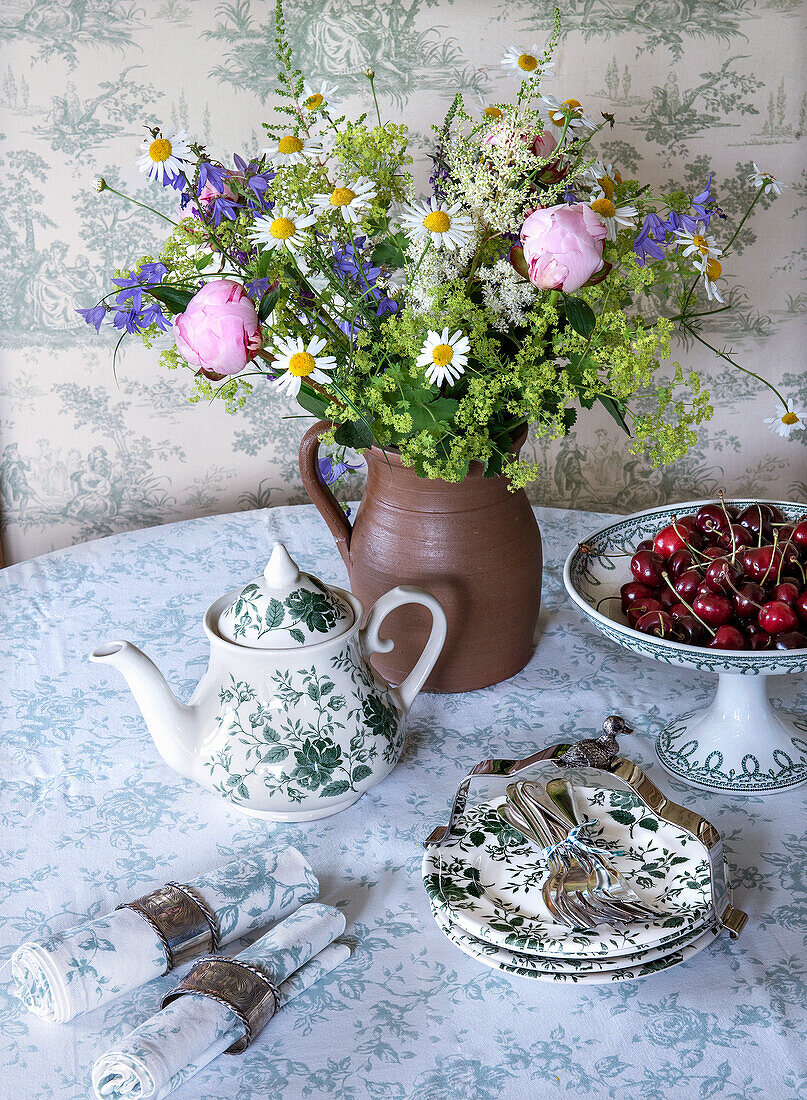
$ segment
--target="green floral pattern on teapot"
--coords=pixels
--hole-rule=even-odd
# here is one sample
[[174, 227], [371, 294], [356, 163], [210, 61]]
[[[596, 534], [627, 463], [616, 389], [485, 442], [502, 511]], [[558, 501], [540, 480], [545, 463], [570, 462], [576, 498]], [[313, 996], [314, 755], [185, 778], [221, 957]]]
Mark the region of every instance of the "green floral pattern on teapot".
[[298, 588], [282, 600], [276, 598], [264, 599], [257, 581], [246, 585], [230, 609], [226, 613], [234, 640], [263, 638], [272, 632], [284, 630], [300, 645], [317, 641], [317, 634], [328, 635], [338, 623], [349, 619], [348, 611], [342, 603], [335, 599], [326, 587], [314, 577], [305, 578], [320, 590], [314, 592], [305, 587]]

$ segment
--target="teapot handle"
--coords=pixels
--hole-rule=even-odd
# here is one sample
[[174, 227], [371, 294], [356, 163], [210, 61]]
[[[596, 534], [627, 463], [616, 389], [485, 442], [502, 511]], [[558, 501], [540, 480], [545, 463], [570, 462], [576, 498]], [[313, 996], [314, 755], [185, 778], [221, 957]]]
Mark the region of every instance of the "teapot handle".
[[415, 666], [397, 690], [404, 713], [408, 711], [434, 666], [444, 646], [447, 630], [446, 616], [441, 604], [434, 596], [416, 587], [402, 585], [394, 588], [380, 597], [375, 603], [360, 634], [367, 656], [375, 652], [389, 652], [394, 644], [390, 638], [379, 638], [379, 630], [385, 617], [398, 607], [411, 603], [419, 604], [431, 611], [432, 627], [428, 640]]
[[352, 527], [341, 506], [327, 485], [322, 482], [319, 475], [319, 437], [333, 426], [330, 421], [322, 420], [312, 426], [303, 436], [299, 451], [299, 466], [303, 484], [311, 500], [324, 519], [335, 540], [337, 548], [345, 564], [349, 568], [349, 555]]

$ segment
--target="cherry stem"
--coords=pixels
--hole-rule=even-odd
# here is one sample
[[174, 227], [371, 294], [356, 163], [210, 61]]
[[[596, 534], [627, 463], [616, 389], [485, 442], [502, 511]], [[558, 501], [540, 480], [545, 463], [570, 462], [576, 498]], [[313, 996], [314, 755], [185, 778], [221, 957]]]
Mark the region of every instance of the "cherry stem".
[[[774, 533], [773, 540], [773, 551], [771, 555], [771, 559], [768, 567], [760, 583], [764, 587], [773, 566], [775, 559], [777, 547], [778, 533]], [[760, 540], [761, 538], [761, 525], [760, 527]], [[781, 569], [781, 561], [780, 563], [780, 571]]]

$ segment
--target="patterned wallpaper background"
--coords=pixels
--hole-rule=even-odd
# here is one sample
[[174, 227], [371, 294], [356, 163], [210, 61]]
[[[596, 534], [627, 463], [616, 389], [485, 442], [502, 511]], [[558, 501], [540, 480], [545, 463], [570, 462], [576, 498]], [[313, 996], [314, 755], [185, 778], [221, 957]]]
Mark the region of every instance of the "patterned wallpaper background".
[[[100, 173], [132, 194], [159, 202], [168, 197], [138, 174], [135, 163], [146, 124], [182, 127], [221, 157], [262, 147], [260, 124], [271, 106], [273, 83], [272, 5], [266, 0], [6, 0], [0, 9], [0, 164], [3, 198], [0, 208], [0, 466], [3, 536], [8, 560], [18, 560], [87, 538], [212, 512], [303, 501], [295, 453], [306, 423], [295, 406], [260, 396], [234, 417], [217, 406], [187, 405], [184, 379], [159, 371], [156, 354], [131, 343], [112, 372], [112, 335], [100, 339], [74, 315], [74, 306], [95, 303], [105, 274], [149, 251], [160, 221], [91, 187]], [[580, 100], [590, 115], [613, 109], [618, 125], [604, 136], [604, 159], [657, 185], [680, 178], [698, 190], [714, 170], [719, 201], [730, 215], [742, 207], [752, 160], [791, 186], [755, 214], [749, 246], [726, 265], [736, 308], [708, 337], [772, 379], [807, 409], [805, 357], [807, 302], [807, 174], [804, 164], [807, 93], [805, 7], [800, 0], [563, 0], [563, 37], [547, 92]], [[553, 0], [286, 0], [287, 19], [302, 70], [356, 95], [365, 85], [361, 70], [373, 66], [385, 116], [409, 121], [420, 151], [456, 89], [501, 100], [510, 79], [498, 65], [507, 45], [543, 45], [551, 21]], [[678, 345], [675, 356], [707, 376], [718, 412], [691, 455], [660, 471], [627, 454], [622, 439], [605, 416], [586, 415], [569, 438], [537, 449], [546, 473], [532, 491], [536, 502], [624, 512], [717, 491], [807, 499], [807, 431], [782, 441], [761, 422], [775, 411], [767, 395], [698, 348]]]

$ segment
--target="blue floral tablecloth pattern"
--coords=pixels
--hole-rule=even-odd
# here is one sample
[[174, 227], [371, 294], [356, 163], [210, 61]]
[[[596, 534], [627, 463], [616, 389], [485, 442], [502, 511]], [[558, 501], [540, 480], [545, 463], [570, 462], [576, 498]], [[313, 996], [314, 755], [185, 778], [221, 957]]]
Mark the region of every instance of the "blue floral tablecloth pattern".
[[[712, 678], [635, 657], [592, 630], [564, 595], [560, 568], [570, 545], [599, 526], [600, 515], [537, 508], [547, 559], [539, 645], [527, 669], [505, 684], [464, 696], [420, 696], [413, 708], [403, 760], [388, 779], [339, 816], [305, 825], [272, 825], [248, 819], [168, 769], [159, 758], [122, 678], [85, 660], [98, 641], [124, 637], [144, 646], [185, 699], [205, 667], [208, 652], [200, 620], [210, 601], [261, 572], [274, 539], [282, 536], [302, 567], [331, 582], [345, 583], [344, 566], [313, 507], [292, 507], [195, 520], [99, 540], [14, 566], [0, 573], [2, 677], [0, 695], [0, 977], [9, 978], [8, 958], [17, 943], [65, 928], [172, 878], [180, 881], [260, 846], [297, 845], [322, 881], [321, 900], [344, 908], [357, 947], [351, 959], [281, 1012], [244, 1056], [222, 1058], [176, 1092], [178, 1100], [337, 1097], [341, 1100], [531, 1100], [564, 1095], [652, 1100], [717, 1096], [730, 1100], [807, 1098], [807, 832], [804, 791], [745, 799], [695, 791], [670, 778], [654, 761], [652, 737], [668, 717], [706, 703]], [[456, 783], [475, 762], [489, 756], [523, 756], [548, 743], [594, 733], [605, 715], [617, 711], [637, 727], [624, 752], [644, 765], [662, 788], [715, 820], [724, 833], [740, 905], [751, 917], [738, 943], [721, 938], [692, 961], [644, 981], [585, 988], [512, 979], [468, 959], [446, 941], [433, 923], [420, 877], [421, 841], [435, 824], [444, 823]], [[0, 1095], [18, 1100], [84, 1100], [94, 1059], [116, 1039], [148, 1017], [175, 979], [169, 976], [65, 1026], [50, 1025], [28, 1015], [0, 984]], [[795, 677], [771, 681], [773, 698], [792, 711], [807, 709], [807, 683]]]

